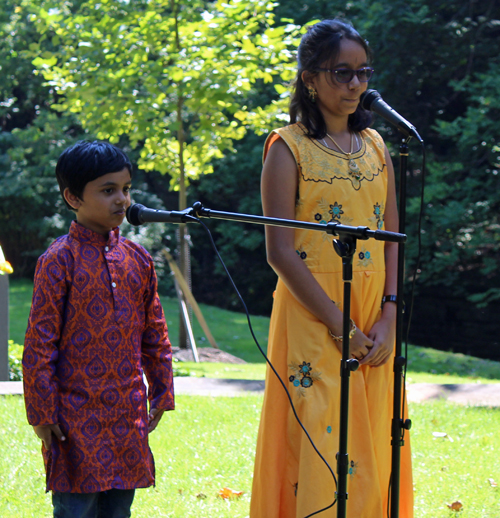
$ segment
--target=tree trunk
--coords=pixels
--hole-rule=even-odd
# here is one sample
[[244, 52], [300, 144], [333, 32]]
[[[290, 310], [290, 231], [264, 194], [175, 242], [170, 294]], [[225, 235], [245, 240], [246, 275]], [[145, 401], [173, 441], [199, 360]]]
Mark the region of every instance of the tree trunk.
[[[184, 210], [187, 206], [187, 199], [185, 181], [184, 147], [185, 139], [183, 124], [182, 113], [183, 101], [184, 99], [181, 86], [179, 86], [177, 106], [177, 120], [178, 126], [177, 137], [179, 145], [179, 210]], [[191, 289], [190, 259], [189, 242], [186, 224], [180, 224], [178, 230], [178, 245], [179, 249], [178, 266], [188, 285]], [[182, 315], [181, 301], [179, 299], [179, 348], [184, 349], [190, 347], [188, 335]], [[180, 51], [181, 45], [178, 24], [178, 4], [175, 0], [171, 0], [171, 6], [175, 23], [175, 38], [177, 51]], [[191, 309], [185, 298], [184, 300], [189, 310]]]
[[[178, 130], [179, 154], [180, 183], [179, 188], [179, 210], [184, 210], [187, 206], [187, 197], [185, 181], [185, 168], [183, 152], [184, 152], [184, 134], [182, 116], [183, 97], [180, 95], [178, 100], [177, 109], [177, 121], [179, 125]], [[191, 276], [190, 261], [189, 238], [187, 231], [187, 226], [180, 223], [178, 231], [178, 242], [179, 250], [178, 265], [180, 270], [190, 289], [191, 289]], [[182, 315], [182, 311], [180, 307], [179, 316], [179, 347], [182, 349], [190, 347], [188, 335]], [[183, 295], [182, 296], [189, 310], [192, 310]]]
[[8, 381], [9, 379], [8, 343], [9, 333], [9, 283], [7, 274], [1, 275], [0, 273], [0, 381]]

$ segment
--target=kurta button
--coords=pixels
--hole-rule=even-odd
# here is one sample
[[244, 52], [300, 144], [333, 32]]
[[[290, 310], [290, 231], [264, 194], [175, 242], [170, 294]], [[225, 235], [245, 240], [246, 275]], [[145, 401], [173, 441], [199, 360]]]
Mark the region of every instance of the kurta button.
[[116, 284], [114, 281], [112, 284], [113, 289], [114, 288], [116, 288]]
[[108, 250], [109, 252], [109, 248], [107, 245], [105, 248], [106, 253]]

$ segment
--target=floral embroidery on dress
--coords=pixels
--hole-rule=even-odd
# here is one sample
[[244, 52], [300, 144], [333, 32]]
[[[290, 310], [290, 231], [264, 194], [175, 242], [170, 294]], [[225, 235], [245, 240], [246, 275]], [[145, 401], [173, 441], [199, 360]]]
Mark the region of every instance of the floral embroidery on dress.
[[341, 205], [337, 203], [339, 202], [335, 201], [334, 205], [330, 205], [330, 210], [328, 211], [331, 216], [332, 216], [331, 221], [335, 221], [340, 222], [341, 216], [344, 212], [342, 209], [342, 205]]
[[[348, 160], [344, 157], [336, 157], [336, 161], [331, 158], [336, 155], [334, 151], [326, 152], [325, 156], [317, 155], [314, 158], [308, 155], [308, 150], [303, 150], [303, 158], [306, 163], [314, 161], [321, 166], [315, 170], [314, 177], [306, 177], [303, 173], [304, 180], [323, 181], [331, 184], [334, 179], [338, 179], [349, 180], [355, 190], [360, 190], [362, 180], [373, 181], [374, 177], [379, 175], [383, 171], [385, 164], [381, 164], [382, 167], [372, 167], [372, 152], [363, 142], [362, 149], [354, 155], [356, 156]], [[308, 172], [307, 176], [311, 175]]]
[[372, 181], [384, 171], [386, 165], [377, 152], [375, 148], [382, 149], [383, 143], [381, 137], [375, 139], [366, 132], [361, 132], [361, 147], [349, 158], [339, 152], [326, 148], [307, 139], [301, 139], [308, 132], [300, 122], [286, 128], [292, 139], [299, 144], [298, 154], [301, 160], [298, 165], [299, 173], [304, 181], [323, 182], [332, 184], [335, 179], [348, 180], [355, 190], [359, 190], [363, 181]]
[[302, 260], [305, 260], [307, 258], [307, 254], [304, 250], [302, 244], [296, 251], [296, 252]]
[[[342, 205], [335, 201], [333, 205], [328, 201], [324, 198], [320, 198], [322, 199], [316, 201], [317, 207], [317, 212], [314, 213], [314, 220], [321, 224], [325, 224], [331, 222], [340, 223], [348, 225], [352, 222], [353, 218], [346, 217], [344, 210], [342, 209]], [[324, 238], [329, 237], [325, 232]]]
[[349, 467], [348, 472], [352, 479], [357, 472], [358, 463], [351, 460], [349, 463]]
[[380, 230], [383, 228], [384, 224], [384, 204], [379, 204], [378, 202], [372, 207], [374, 208], [373, 213], [375, 215], [368, 220], [373, 223], [378, 227], [376, 228]]
[[301, 397], [306, 397], [305, 389], [312, 387], [313, 383], [321, 380], [321, 372], [314, 373], [310, 363], [303, 361], [300, 365], [294, 362], [293, 362], [288, 366], [294, 374], [290, 375], [289, 380], [297, 390], [297, 394]]
[[359, 262], [358, 260], [357, 266], [367, 267], [371, 264], [373, 264], [373, 260], [372, 260], [370, 251], [367, 250], [365, 246], [364, 246], [358, 254]]
[[315, 221], [322, 224], [326, 224], [329, 218], [328, 214], [329, 212], [329, 206], [330, 206], [328, 202], [325, 198], [321, 198], [321, 199], [316, 201], [318, 208], [318, 212], [315, 213], [314, 217]]

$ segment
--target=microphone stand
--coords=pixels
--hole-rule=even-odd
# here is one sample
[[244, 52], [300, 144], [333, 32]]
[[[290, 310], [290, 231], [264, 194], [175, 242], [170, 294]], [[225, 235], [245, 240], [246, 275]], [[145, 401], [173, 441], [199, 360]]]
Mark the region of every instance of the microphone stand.
[[[392, 439], [391, 443], [392, 449], [391, 487], [390, 502], [390, 518], [399, 518], [399, 514], [401, 458], [401, 449], [404, 445], [404, 431], [411, 429], [411, 419], [404, 420], [402, 413], [402, 403], [403, 373], [407, 360], [402, 353], [403, 320], [404, 306], [404, 274], [405, 246], [404, 241], [399, 241], [398, 248], [397, 295], [396, 338], [394, 368], [393, 416], [391, 430]], [[408, 143], [412, 136], [408, 136], [406, 140], [402, 139], [400, 146], [400, 154], [399, 175], [400, 179], [399, 208], [399, 232], [405, 233], [406, 209], [406, 181], [407, 161], [409, 153]]]
[[339, 443], [339, 450], [337, 454], [337, 466], [338, 480], [336, 496], [337, 502], [337, 518], [342, 518], [346, 517], [348, 495], [347, 490], [347, 480], [349, 469], [349, 459], [347, 450], [348, 434], [348, 418], [350, 373], [356, 371], [359, 366], [359, 360], [350, 357], [349, 347], [350, 339], [350, 319], [352, 271], [353, 256], [356, 250], [356, 238], [349, 234], [340, 234], [339, 239], [333, 241], [335, 251], [342, 258], [343, 296], [343, 329], [341, 371], [340, 414]]
[[[337, 466], [338, 480], [336, 496], [337, 504], [337, 518], [346, 518], [347, 490], [347, 481], [349, 462], [347, 449], [348, 439], [348, 410], [350, 373], [359, 367], [359, 361], [350, 357], [349, 347], [352, 265], [353, 258], [356, 248], [357, 239], [365, 240], [372, 238], [378, 240], [396, 242], [401, 246], [406, 239], [406, 235], [387, 231], [371, 230], [367, 227], [354, 227], [331, 222], [326, 224], [313, 223], [300, 221], [210, 210], [204, 207], [200, 202], [196, 202], [191, 209], [186, 209], [182, 218], [186, 222], [193, 222], [199, 217], [226, 219], [235, 221], [319, 231], [339, 237], [333, 241], [335, 252], [342, 258], [343, 270], [344, 299], [343, 304], [343, 338], [341, 368], [340, 421], [339, 438], [339, 451], [337, 455]], [[399, 295], [399, 283], [398, 286], [398, 304], [403, 299]]]
[[[389, 501], [391, 518], [399, 518], [400, 474], [401, 447], [404, 446], [404, 431], [411, 429], [411, 421], [402, 415], [402, 389], [404, 380], [403, 375], [407, 360], [402, 354], [402, 341], [404, 304], [403, 300], [404, 292], [403, 288], [404, 278], [404, 243], [399, 241], [398, 252], [396, 338], [394, 368], [394, 382], [393, 415], [391, 430], [392, 461], [390, 485], [390, 497]], [[405, 233], [406, 205], [406, 177], [408, 152], [408, 143], [413, 136], [423, 145], [424, 141], [418, 133], [415, 127], [384, 102], [377, 90], [367, 90], [361, 95], [360, 104], [365, 110], [370, 110], [378, 114], [398, 128], [405, 138], [403, 138], [400, 147], [400, 185], [399, 208], [399, 232]]]

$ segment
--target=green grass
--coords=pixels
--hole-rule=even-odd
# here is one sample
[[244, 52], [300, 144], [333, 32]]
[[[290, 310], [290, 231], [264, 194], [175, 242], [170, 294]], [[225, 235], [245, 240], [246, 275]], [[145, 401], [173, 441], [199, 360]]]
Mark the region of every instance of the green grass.
[[[133, 518], [190, 518], [243, 518], [248, 516], [255, 445], [262, 396], [245, 395], [237, 398], [178, 396], [176, 411], [166, 414], [150, 440], [155, 457], [157, 476], [157, 487], [138, 491], [133, 508]], [[500, 492], [488, 480], [500, 481], [500, 409], [465, 407], [440, 401], [410, 405], [410, 413], [413, 421], [412, 442], [414, 464], [415, 518], [498, 518], [500, 514]], [[0, 443], [2, 447], [0, 458], [0, 517], [8, 518], [49, 517], [51, 512], [50, 495], [44, 494], [44, 474], [39, 442], [26, 421], [23, 401], [20, 396], [0, 397]], [[225, 487], [244, 492], [243, 497], [227, 502], [217, 497], [218, 491]], [[451, 512], [446, 505], [460, 499], [464, 507], [460, 513]], [[447, 437], [434, 437], [433, 432], [448, 433]]]
[[266, 364], [262, 363], [231, 364], [225, 363], [206, 363], [184, 362], [180, 362], [177, 366], [188, 371], [191, 376], [226, 379], [262, 380], [265, 378]]
[[[219, 348], [240, 358], [250, 363], [264, 363], [265, 361], [254, 342], [249, 330], [246, 314], [226, 310], [200, 303], [200, 308], [214, 338]], [[161, 299], [169, 330], [169, 335], [173, 346], [178, 346], [178, 331], [179, 313], [177, 300], [162, 297]], [[263, 350], [267, 352], [267, 346], [269, 323], [269, 317], [251, 316], [251, 321], [254, 332]], [[210, 347], [198, 322], [194, 317], [193, 328], [193, 333], [198, 347]]]
[[[408, 354], [409, 362], [407, 379], [409, 383], [433, 383], [448, 384], [471, 383], [500, 383], [500, 363], [488, 360], [484, 360], [457, 353], [444, 352], [428, 348], [410, 345]], [[181, 366], [192, 375], [196, 376], [214, 378], [259, 379], [264, 379], [266, 366], [262, 363], [234, 364], [182, 362]]]
[[9, 336], [16, 344], [23, 344], [31, 305], [31, 301], [33, 290], [33, 283], [25, 279], [9, 279]]
[[[229, 518], [243, 517], [248, 515], [256, 435], [262, 400], [262, 396], [247, 396], [239, 398], [218, 398], [177, 396], [176, 401], [176, 411], [165, 414], [157, 430], [151, 435], [150, 444], [155, 456], [156, 474], [156, 487], [138, 491], [133, 508], [133, 518], [185, 517], [210, 518], [214, 517]], [[0, 517], [5, 518], [43, 517], [50, 515], [51, 509], [50, 495], [44, 493], [45, 482], [39, 442], [26, 421], [23, 401], [20, 396], [0, 397], [0, 441], [2, 448], [0, 459]], [[218, 497], [218, 492], [225, 487], [244, 492], [241, 498], [225, 501]]]
[[[247, 320], [244, 314], [221, 309], [201, 304], [200, 308], [219, 347], [223, 350], [237, 356], [250, 363], [261, 363], [265, 361], [258, 350], [248, 330]], [[33, 284], [30, 280], [11, 279], [9, 293], [9, 336], [15, 343], [23, 344], [31, 303]], [[167, 322], [171, 341], [174, 346], [178, 345], [179, 335], [179, 312], [177, 300], [161, 297], [162, 304]], [[267, 339], [269, 323], [269, 318], [258, 316], [252, 316], [251, 320], [256, 336], [265, 351], [267, 348]], [[198, 347], [206, 347], [210, 346], [198, 321], [194, 318], [193, 331]]]
[[495, 383], [500, 382], [500, 362], [485, 360], [469, 356], [459, 353], [453, 353], [429, 348], [409, 345], [408, 350], [408, 374], [407, 378], [410, 383], [415, 382], [440, 383], [444, 384], [465, 383]]
[[[178, 396], [176, 411], [166, 414], [159, 428], [151, 437], [151, 445], [155, 454], [157, 473], [157, 487], [138, 491], [133, 509], [134, 518], [167, 517], [226, 517], [236, 518], [248, 516], [254, 453], [262, 396], [243, 395], [239, 398]], [[500, 482], [500, 409], [465, 407], [442, 401], [410, 404], [410, 413], [413, 423], [411, 440], [413, 450], [416, 518], [498, 518], [500, 514], [500, 494], [496, 484]], [[44, 472], [38, 441], [26, 422], [22, 397], [0, 397], [0, 443], [2, 447], [0, 458], [0, 516], [8, 518], [49, 516], [51, 512], [50, 496], [44, 493]], [[246, 364], [230, 364], [185, 362], [179, 365], [192, 375], [224, 378], [263, 379], [266, 365], [248, 333], [245, 315], [202, 305], [202, 310], [220, 348], [250, 362]], [[410, 382], [461, 383], [500, 381], [500, 363], [421, 347], [409, 346], [408, 378]], [[16, 343], [22, 343], [30, 304], [32, 285], [26, 281], [11, 281], [10, 300], [10, 336]], [[177, 301], [162, 299], [174, 346], [178, 335]], [[252, 317], [259, 340], [265, 345], [269, 319], [262, 317]], [[229, 502], [218, 499], [217, 492], [224, 487], [245, 492], [242, 497]], [[194, 332], [199, 346], [206, 346], [201, 329], [195, 321]], [[457, 514], [446, 506], [457, 500], [462, 502], [464, 509]], [[435, 437], [432, 432], [447, 433], [446, 437]], [[22, 348], [13, 346], [14, 354], [19, 355]]]
[[[464, 407], [440, 401], [410, 405], [410, 412], [413, 424], [411, 435], [413, 458], [415, 490], [415, 518], [449, 518], [456, 515], [465, 518], [498, 518], [500, 514], [500, 490], [493, 484], [500, 483], [500, 409]], [[463, 510], [459, 512], [450, 511], [446, 505], [459, 500], [463, 505]], [[434, 437], [433, 432], [447, 433], [447, 437]]]
[[[201, 309], [215, 339], [221, 349], [245, 360], [249, 364], [217, 364], [185, 362], [182, 366], [183, 370], [197, 376], [249, 379], [263, 379], [265, 374], [265, 361], [254, 342], [248, 329], [246, 315], [201, 304]], [[457, 353], [451, 353], [423, 347], [410, 345], [408, 352], [408, 382], [413, 383], [419, 382], [436, 383], [489, 383], [500, 382], [500, 362], [484, 360]], [[32, 282], [27, 280], [10, 280], [10, 338], [15, 342], [22, 345], [31, 302]], [[172, 345], [178, 345], [178, 328], [179, 322], [177, 301], [163, 297], [162, 302], [168, 325]], [[265, 351], [267, 350], [267, 338], [269, 318], [252, 315], [251, 319], [257, 339]], [[209, 345], [198, 322], [194, 318], [193, 331], [198, 347], [205, 347]]]

